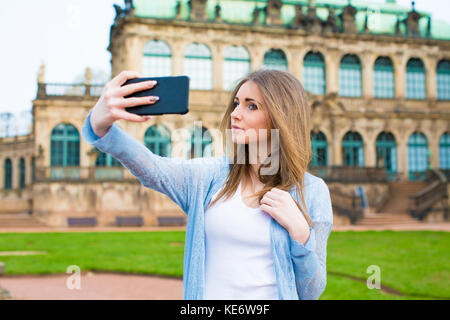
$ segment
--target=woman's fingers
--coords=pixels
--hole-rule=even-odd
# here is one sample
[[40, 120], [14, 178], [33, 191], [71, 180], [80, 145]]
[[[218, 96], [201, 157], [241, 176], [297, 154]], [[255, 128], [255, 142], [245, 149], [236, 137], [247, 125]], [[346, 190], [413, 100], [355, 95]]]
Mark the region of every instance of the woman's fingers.
[[127, 80], [137, 78], [141, 76], [138, 72], [134, 71], [122, 71], [107, 84], [111, 86], [112, 87], [118, 87], [124, 84]]
[[274, 200], [278, 200], [278, 196], [276, 194], [272, 193], [269, 191], [270, 192], [266, 192], [263, 197], [264, 197]]
[[120, 108], [134, 107], [137, 106], [149, 104], [153, 104], [159, 100], [159, 97], [151, 96], [146, 96], [144, 97], [133, 97], [122, 99], [121, 100], [120, 104]]
[[148, 80], [150, 81], [144, 81], [136, 83], [126, 85], [119, 88], [117, 92], [120, 97], [123, 97], [139, 91], [147, 90], [153, 88], [157, 83], [157, 82], [153, 80]]
[[115, 116], [117, 119], [117, 120], [121, 119], [134, 122], [144, 122], [152, 118], [150, 117], [152, 116], [143, 116], [127, 112], [124, 110], [116, 110], [115, 112]]

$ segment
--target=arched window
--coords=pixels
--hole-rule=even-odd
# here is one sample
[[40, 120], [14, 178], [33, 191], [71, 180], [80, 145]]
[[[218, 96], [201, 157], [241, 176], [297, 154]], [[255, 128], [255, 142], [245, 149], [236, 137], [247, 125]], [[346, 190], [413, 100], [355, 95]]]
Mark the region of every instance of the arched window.
[[246, 48], [242, 46], [230, 46], [225, 50], [225, 55], [223, 73], [224, 78], [223, 81], [225, 90], [232, 90], [235, 86], [237, 81], [242, 78], [246, 76], [250, 71], [250, 56]]
[[321, 53], [316, 53], [310, 52], [305, 55], [303, 63], [303, 83], [306, 91], [308, 91], [313, 94], [318, 94], [322, 95], [326, 93], [326, 79], [325, 64], [324, 59]]
[[165, 126], [161, 125], [157, 126], [158, 125], [154, 125], [149, 127], [146, 132], [144, 138], [144, 143], [151, 152], [160, 156], [167, 157], [171, 157], [171, 137], [170, 132]]
[[389, 57], [380, 57], [375, 61], [374, 68], [374, 73], [373, 77], [374, 83], [374, 98], [394, 98], [395, 92], [394, 75], [394, 71], [392, 62]]
[[212, 89], [213, 85], [212, 59], [210, 50], [205, 44], [197, 43], [192, 43], [187, 46], [185, 51], [184, 62], [184, 73], [190, 77], [190, 88], [200, 90], [208, 90]]
[[313, 166], [327, 166], [328, 161], [327, 156], [327, 149], [328, 149], [326, 136], [323, 132], [319, 131], [318, 133], [311, 132], [311, 141], [313, 154], [311, 164]]
[[96, 149], [98, 153], [95, 163], [95, 178], [98, 180], [123, 180], [123, 168], [121, 163], [116, 159], [109, 154]]
[[191, 136], [189, 155], [190, 158], [205, 157], [212, 157], [212, 138], [210, 133], [207, 128], [203, 127], [196, 126], [194, 125]]
[[425, 172], [428, 167], [428, 148], [427, 139], [424, 134], [419, 132], [415, 132], [409, 137], [408, 144], [408, 155], [409, 177], [411, 181], [426, 179], [425, 178]]
[[118, 167], [122, 166], [120, 162], [109, 154], [107, 153], [105, 153], [97, 149], [97, 151], [99, 154], [95, 162], [95, 166], [98, 167]]
[[406, 69], [406, 98], [411, 99], [426, 99], [426, 86], [425, 69], [422, 60], [413, 58], [408, 61]]
[[80, 156], [79, 157], [80, 141], [79, 134], [77, 129], [73, 125], [69, 124], [64, 124], [60, 123], [54, 128], [51, 133], [51, 158], [50, 160], [51, 166], [79, 166]]
[[[51, 172], [51, 178], [56, 179], [79, 179], [80, 149], [80, 140], [78, 130], [73, 125], [60, 123], [52, 130], [51, 135], [50, 166], [52, 167]], [[61, 168], [63, 167], [73, 167], [71, 168]]]
[[438, 63], [437, 68], [437, 99], [440, 100], [450, 100], [450, 60], [442, 60]]
[[358, 132], [353, 132], [349, 131], [351, 132], [347, 132], [343, 138], [342, 146], [343, 164], [345, 166], [351, 166], [364, 167], [364, 145], [363, 140], [361, 136]]
[[11, 159], [7, 158], [4, 162], [4, 189], [7, 190], [11, 190], [12, 188], [12, 163]]
[[172, 76], [172, 56], [171, 49], [167, 43], [161, 40], [151, 40], [145, 45], [143, 54], [142, 65], [142, 69], [143, 75], [152, 77]]
[[439, 140], [439, 168], [445, 170], [450, 170], [450, 132], [448, 131], [441, 135], [441, 136]]
[[339, 95], [347, 97], [361, 97], [362, 93], [362, 77], [361, 64], [360, 60], [358, 56], [354, 55], [346, 54], [342, 59], [340, 64], [339, 73]]
[[26, 171], [25, 166], [25, 162], [24, 158], [20, 158], [19, 163], [19, 188], [21, 189], [25, 189], [25, 175]]
[[388, 176], [392, 179], [394, 178], [397, 171], [397, 158], [396, 143], [395, 138], [392, 133], [388, 132], [381, 132], [378, 136], [376, 140], [376, 167], [382, 167], [386, 168]]
[[287, 63], [287, 59], [285, 54], [282, 50], [278, 49], [271, 49], [265, 53], [264, 58], [262, 69], [273, 69], [278, 70], [287, 71], [288, 68]]

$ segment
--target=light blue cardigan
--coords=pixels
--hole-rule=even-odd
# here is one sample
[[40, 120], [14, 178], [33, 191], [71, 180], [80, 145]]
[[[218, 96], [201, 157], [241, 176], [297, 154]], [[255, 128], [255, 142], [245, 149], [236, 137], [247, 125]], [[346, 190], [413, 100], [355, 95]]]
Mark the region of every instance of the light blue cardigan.
[[[90, 124], [91, 111], [85, 121], [82, 131], [83, 138], [90, 144], [102, 151], [110, 154], [131, 171], [145, 187], [153, 189], [166, 195], [178, 205], [187, 215], [183, 276], [183, 297], [188, 300], [203, 299], [205, 267], [205, 241], [204, 218], [205, 210], [213, 195], [225, 184], [231, 161], [226, 156], [188, 159], [162, 157], [153, 153], [139, 141], [122, 130], [118, 125], [114, 124], [104, 137], [100, 138], [94, 133]], [[310, 230], [310, 236], [305, 245], [293, 239], [282, 226], [272, 219], [270, 230], [273, 256], [279, 295], [279, 299], [318, 299], [326, 287], [326, 249], [328, 237], [331, 231], [333, 219], [331, 202], [328, 188], [322, 179], [306, 172], [305, 179], [305, 199], [308, 211], [315, 225]], [[295, 198], [294, 186], [289, 193]]]

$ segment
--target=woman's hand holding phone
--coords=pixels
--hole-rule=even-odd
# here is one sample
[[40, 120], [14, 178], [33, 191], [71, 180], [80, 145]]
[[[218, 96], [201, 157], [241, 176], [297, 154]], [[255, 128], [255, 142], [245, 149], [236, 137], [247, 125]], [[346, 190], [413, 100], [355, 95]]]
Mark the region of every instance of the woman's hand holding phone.
[[102, 137], [106, 134], [113, 123], [117, 120], [126, 120], [134, 122], [144, 122], [149, 120], [152, 116], [142, 116], [127, 112], [125, 108], [149, 104], [153, 104], [159, 100], [159, 97], [152, 96], [123, 98], [126, 96], [136, 92], [153, 88], [156, 84], [156, 81], [145, 81], [122, 86], [127, 80], [141, 77], [140, 73], [133, 71], [123, 71], [106, 84], [100, 97], [93, 109], [90, 120], [93, 131], [97, 136]]

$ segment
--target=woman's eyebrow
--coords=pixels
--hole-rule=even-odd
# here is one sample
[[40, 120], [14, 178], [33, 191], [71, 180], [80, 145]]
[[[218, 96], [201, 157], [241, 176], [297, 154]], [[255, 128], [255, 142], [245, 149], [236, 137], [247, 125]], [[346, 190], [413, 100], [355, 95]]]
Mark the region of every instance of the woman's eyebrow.
[[[245, 98], [245, 100], [246, 102], [251, 101], [259, 103], [259, 102], [254, 99], [250, 98]], [[237, 100], [235, 99], [239, 100], [239, 98], [237, 96], [233, 99]]]

